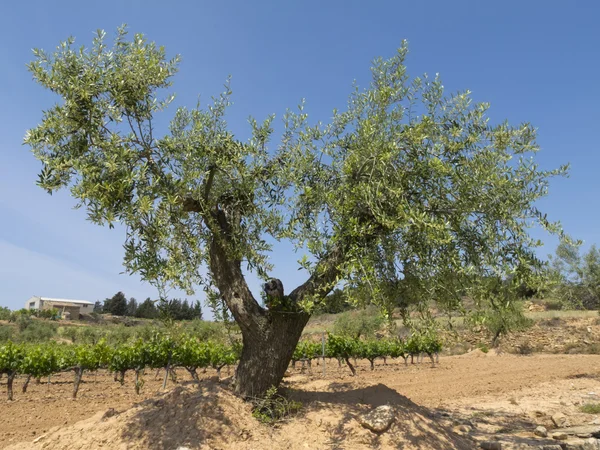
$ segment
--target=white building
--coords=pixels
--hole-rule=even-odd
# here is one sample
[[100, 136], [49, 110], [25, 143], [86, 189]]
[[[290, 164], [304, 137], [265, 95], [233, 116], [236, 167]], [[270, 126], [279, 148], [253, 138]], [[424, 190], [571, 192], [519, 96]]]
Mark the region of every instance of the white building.
[[26, 302], [25, 309], [39, 310], [56, 309], [62, 314], [68, 312], [72, 318], [78, 318], [79, 314], [90, 313], [93, 311], [94, 303], [88, 301], [43, 297], [37, 296], [33, 296]]

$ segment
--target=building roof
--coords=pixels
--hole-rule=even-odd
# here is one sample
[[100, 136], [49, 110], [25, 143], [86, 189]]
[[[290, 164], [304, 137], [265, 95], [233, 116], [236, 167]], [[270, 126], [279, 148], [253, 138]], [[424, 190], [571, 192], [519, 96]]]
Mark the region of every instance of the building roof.
[[84, 304], [93, 305], [94, 303], [88, 301], [82, 300], [65, 299], [57, 298], [43, 297], [37, 296], [35, 297], [39, 298], [44, 301], [53, 302], [67, 303], [78, 304]]

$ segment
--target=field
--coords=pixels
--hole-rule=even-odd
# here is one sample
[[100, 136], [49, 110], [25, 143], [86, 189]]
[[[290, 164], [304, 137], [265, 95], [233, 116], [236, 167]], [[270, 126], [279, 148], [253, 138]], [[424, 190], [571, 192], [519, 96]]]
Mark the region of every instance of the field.
[[[595, 416], [578, 412], [578, 405], [600, 399], [600, 355], [545, 355], [521, 356], [475, 351], [465, 355], [445, 357], [434, 367], [427, 363], [406, 366], [398, 361], [378, 365], [373, 372], [363, 361], [358, 363], [358, 376], [352, 378], [345, 367], [329, 364], [324, 378], [320, 366], [313, 366], [312, 374], [297, 368], [285, 382], [291, 398], [303, 402], [303, 410], [298, 416], [273, 428], [253, 420], [244, 405], [241, 412], [229, 403], [237, 401], [215, 379], [215, 373], [209, 370], [198, 385], [180, 372], [178, 384], [169, 381], [166, 394], [159, 394], [158, 398], [172, 403], [142, 420], [150, 407], [143, 399], [155, 398], [162, 384], [162, 375], [155, 380], [155, 373], [147, 373], [141, 397], [134, 394], [132, 376], [127, 378], [124, 386], [114, 382], [106, 371], [87, 378], [76, 401], [69, 399], [72, 375], [60, 374], [49, 384], [34, 385], [15, 401], [4, 404], [0, 443], [3, 448], [17, 442], [39, 439], [36, 444], [22, 444], [11, 448], [117, 448], [127, 442], [129, 448], [168, 449], [183, 445], [193, 448], [295, 448], [302, 449], [395, 447], [402, 444], [407, 448], [476, 448], [472, 439], [486, 440], [498, 437], [507, 444], [543, 442], [531, 434], [538, 422], [550, 427], [550, 417], [558, 412], [567, 413], [573, 425], [593, 421]], [[365, 430], [354, 419], [355, 415], [383, 403], [399, 407], [402, 419], [386, 434], [379, 436]], [[218, 433], [203, 430], [201, 413], [207, 404], [218, 407], [224, 426]], [[100, 425], [107, 420], [99, 418], [112, 409], [122, 413], [108, 419], [114, 421], [109, 430]], [[140, 401], [142, 406], [130, 417], [126, 411]], [[172, 420], [171, 413], [187, 418], [182, 424]], [[243, 429], [236, 429], [240, 421], [245, 423]]]
[[[166, 389], [162, 390], [164, 371], [146, 370], [140, 395], [135, 394], [133, 373], [128, 372], [123, 385], [114, 381], [113, 375], [103, 370], [85, 375], [76, 400], [72, 400], [73, 373], [53, 374], [51, 382], [31, 383], [26, 394], [21, 392], [24, 376], [15, 380], [15, 401], [2, 401], [3, 414], [0, 423], [0, 448], [23, 449], [129, 448], [134, 449], [176, 449], [180, 447], [210, 449], [352, 449], [383, 448], [424, 449], [476, 449], [484, 441], [502, 442], [502, 448], [536, 448], [558, 442], [551, 438], [557, 415], [564, 414], [564, 426], [590, 425], [600, 429], [600, 374], [600, 355], [596, 355], [600, 326], [596, 313], [538, 312], [534, 327], [503, 340], [499, 353], [481, 346], [482, 334], [463, 332], [455, 343], [467, 353], [449, 355], [456, 349], [449, 346], [436, 365], [428, 361], [405, 365], [402, 359], [377, 360], [373, 372], [367, 360], [358, 360], [356, 377], [334, 359], [326, 361], [326, 371], [314, 362], [311, 368], [298, 363], [283, 381], [290, 399], [303, 404], [299, 412], [273, 426], [263, 424], [253, 418], [249, 406], [234, 397], [212, 368], [200, 374], [200, 383], [194, 382], [185, 370], [177, 370], [176, 382], [169, 378]], [[359, 415], [386, 403], [396, 409], [396, 421], [386, 433], [376, 434], [363, 428], [357, 420]], [[550, 437], [542, 438], [532, 434], [538, 424], [547, 427]], [[570, 446], [585, 442], [573, 436], [566, 436]], [[330, 327], [330, 321], [322, 318], [316, 327]], [[221, 375], [226, 380], [232, 369], [225, 368]], [[528, 352], [522, 351], [522, 342], [529, 342]], [[4, 377], [0, 390], [5, 391], [7, 381]]]

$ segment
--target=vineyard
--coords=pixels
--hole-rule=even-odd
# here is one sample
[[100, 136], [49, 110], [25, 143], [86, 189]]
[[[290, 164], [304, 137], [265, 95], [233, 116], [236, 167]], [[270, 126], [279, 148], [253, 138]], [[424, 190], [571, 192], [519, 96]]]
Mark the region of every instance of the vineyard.
[[[114, 374], [114, 381], [123, 384], [127, 371], [135, 374], [135, 390], [138, 395], [144, 384], [143, 377], [145, 369], [165, 369], [165, 380], [177, 368], [185, 369], [193, 380], [199, 381], [198, 370], [215, 369], [219, 377], [223, 367], [235, 365], [241, 355], [242, 347], [238, 340], [229, 345], [214, 341], [203, 341], [191, 335], [174, 337], [158, 333], [148, 339], [140, 339], [111, 346], [103, 339], [94, 344], [62, 344], [51, 342], [41, 344], [15, 343], [10, 341], [0, 346], [0, 375], [6, 375], [8, 401], [14, 398], [13, 386], [15, 378], [19, 375], [26, 377], [22, 390], [25, 394], [31, 379], [40, 380], [47, 377], [49, 383], [53, 374], [70, 372], [74, 374], [72, 397], [76, 398], [84, 374], [104, 369]], [[367, 359], [372, 370], [378, 357], [386, 363], [387, 358], [402, 358], [405, 364], [426, 355], [434, 362], [441, 349], [441, 341], [432, 335], [414, 335], [405, 341], [399, 338], [363, 340], [329, 333], [321, 342], [305, 340], [298, 343], [292, 358], [292, 366], [301, 361], [310, 365], [313, 360], [332, 359], [346, 363], [354, 376], [356, 371], [352, 361]]]

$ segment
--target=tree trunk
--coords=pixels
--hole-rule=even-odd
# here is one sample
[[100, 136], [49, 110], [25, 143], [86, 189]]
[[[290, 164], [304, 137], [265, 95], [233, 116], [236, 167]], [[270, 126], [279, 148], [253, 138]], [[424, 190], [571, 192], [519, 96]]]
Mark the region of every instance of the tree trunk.
[[31, 375], [28, 375], [22, 388], [22, 393], [26, 393], [27, 391], [28, 386], [31, 378]]
[[191, 376], [193, 381], [199, 382], [199, 378], [197, 372], [197, 368], [193, 367], [186, 367], [186, 369], [189, 373]]
[[139, 395], [140, 393], [141, 386], [140, 377], [140, 373], [142, 369], [136, 369], [135, 372], [135, 389], [136, 395]]
[[355, 376], [356, 374], [356, 370], [354, 366], [351, 363], [349, 358], [345, 358], [345, 361], [347, 365], [350, 369], [352, 373], [352, 376]]
[[243, 348], [239, 364], [235, 373], [235, 392], [243, 398], [261, 397], [270, 387], [277, 387], [283, 378], [305, 325], [308, 321], [310, 315], [302, 313], [271, 312], [269, 321], [266, 321], [254, 329], [243, 332]]
[[[323, 298], [331, 291], [338, 280], [340, 272], [338, 268], [343, 261], [344, 252], [339, 248], [332, 249], [324, 259], [320, 261], [308, 279], [286, 296], [281, 281], [276, 279], [271, 280], [263, 286], [265, 294], [265, 308], [256, 301], [246, 281], [242, 268], [242, 256], [235, 250], [235, 227], [241, 225], [241, 216], [233, 209], [229, 210], [217, 209], [208, 213], [200, 202], [191, 199], [184, 204], [184, 210], [201, 212], [206, 224], [214, 234], [210, 246], [210, 268], [215, 284], [242, 332], [243, 347], [241, 357], [234, 376], [235, 393], [244, 398], [262, 397], [270, 387], [278, 386], [288, 367], [298, 341], [310, 315], [301, 311], [299, 304], [306, 297]], [[208, 180], [205, 188], [208, 196], [212, 184]]]
[[374, 369], [374, 359], [370, 359], [369, 362], [370, 360], [370, 368], [372, 372]]
[[12, 372], [7, 374], [8, 379], [7, 382], [7, 396], [9, 401], [13, 401], [13, 384], [16, 373]]
[[74, 379], [74, 386], [72, 396], [73, 399], [76, 399], [80, 383], [82, 379], [82, 376], [84, 371], [82, 368], [78, 367], [74, 369], [73, 369], [75, 374]]

